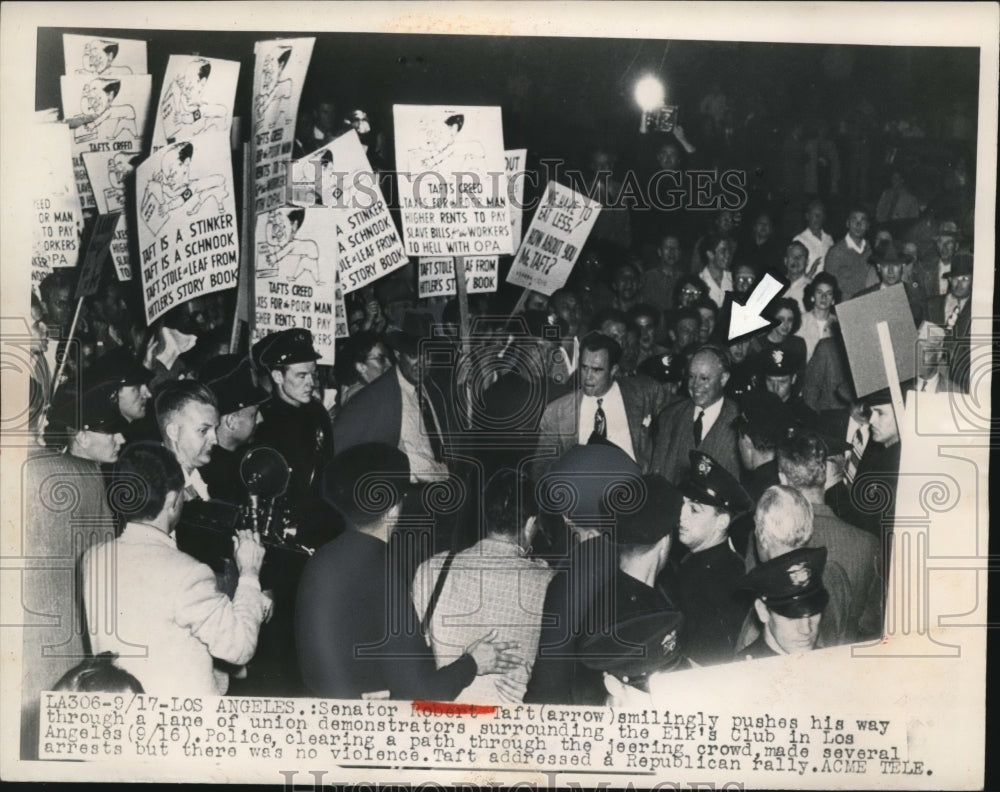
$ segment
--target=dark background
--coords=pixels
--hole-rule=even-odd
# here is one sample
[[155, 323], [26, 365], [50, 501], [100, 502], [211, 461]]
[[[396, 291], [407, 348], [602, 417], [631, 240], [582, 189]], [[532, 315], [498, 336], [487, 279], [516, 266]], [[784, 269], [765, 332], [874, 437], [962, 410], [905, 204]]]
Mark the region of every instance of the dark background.
[[[332, 98], [339, 114], [360, 106], [368, 112], [376, 128], [391, 133], [392, 104], [497, 104], [503, 109], [505, 146], [529, 149], [534, 156], [557, 156], [573, 161], [588, 147], [613, 140], [625, 164], [656, 136], [638, 134], [639, 114], [632, 95], [635, 80], [647, 71], [658, 73], [667, 85], [667, 102], [679, 105], [679, 120], [690, 134], [700, 100], [717, 82], [733, 103], [759, 94], [777, 126], [821, 114], [834, 121], [862, 97], [868, 98], [882, 118], [912, 115], [931, 131], [940, 127], [958, 102], [975, 122], [978, 97], [979, 52], [972, 48], [791, 44], [538, 37], [458, 36], [410, 34], [311, 33], [316, 39], [302, 100], [304, 107], [322, 98]], [[255, 40], [294, 37], [294, 33], [57, 28], [38, 29], [36, 109], [60, 106], [59, 77], [64, 73], [62, 33], [148, 40], [148, 66], [153, 78], [152, 101], [157, 103], [168, 56], [177, 53], [241, 61], [235, 115], [247, 115], [251, 90]]]

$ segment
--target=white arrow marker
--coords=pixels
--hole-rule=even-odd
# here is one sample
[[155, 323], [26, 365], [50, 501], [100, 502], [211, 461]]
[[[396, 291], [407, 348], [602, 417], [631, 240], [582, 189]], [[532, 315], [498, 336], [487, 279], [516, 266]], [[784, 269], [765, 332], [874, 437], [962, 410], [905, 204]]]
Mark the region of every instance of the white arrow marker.
[[747, 299], [744, 306], [734, 301], [732, 305], [728, 339], [732, 340], [769, 326], [771, 322], [760, 315], [768, 305], [783, 289], [783, 285], [769, 273], [766, 273]]

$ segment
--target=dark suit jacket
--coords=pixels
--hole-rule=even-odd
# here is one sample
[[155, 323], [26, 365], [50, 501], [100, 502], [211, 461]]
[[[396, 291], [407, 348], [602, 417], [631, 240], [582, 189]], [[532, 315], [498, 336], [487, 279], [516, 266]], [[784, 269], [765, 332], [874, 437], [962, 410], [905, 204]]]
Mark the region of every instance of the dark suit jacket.
[[[950, 378], [958, 390], [967, 391], [969, 386], [971, 315], [971, 297], [959, 314], [950, 334], [945, 340], [945, 348], [949, 353], [949, 370]], [[946, 294], [928, 298], [926, 305], [926, 319], [944, 328], [948, 317], [945, 312]]]
[[103, 479], [98, 463], [41, 449], [30, 452], [22, 470], [22, 489], [25, 519], [22, 528], [22, 555], [36, 560], [22, 575], [20, 601], [26, 611], [34, 614], [30, 624], [23, 628], [22, 643], [23, 663], [21, 681], [21, 742], [23, 759], [37, 758], [39, 713], [39, 693], [52, 687], [60, 677], [88, 655], [90, 649], [83, 609], [80, 559], [87, 548], [115, 539], [115, 524], [106, 499]]
[[[652, 471], [662, 475], [673, 484], [678, 485], [689, 465], [689, 452], [694, 449], [693, 427], [694, 403], [691, 399], [686, 399], [663, 410], [659, 420], [659, 428], [653, 452]], [[739, 409], [730, 399], [724, 398], [720, 415], [709, 431], [703, 438], [699, 449], [712, 457], [735, 477], [739, 479], [741, 469], [739, 460], [736, 429], [733, 424], [739, 414]]]
[[[643, 473], [648, 473], [651, 468], [653, 447], [651, 429], [653, 420], [663, 407], [663, 392], [652, 380], [644, 376], [618, 380], [636, 461]], [[552, 448], [556, 447], [555, 457], [560, 456], [570, 448], [578, 444], [578, 415], [583, 396], [581, 391], [575, 391], [549, 404], [543, 414], [540, 426], [539, 453], [545, 457], [535, 461], [533, 472], [537, 480], [553, 458]]]
[[[897, 442], [887, 448], [882, 444], [870, 439], [861, 458], [852, 487], [848, 488], [846, 481], [841, 481], [826, 492], [826, 502], [839, 518], [872, 534], [880, 543], [884, 538], [883, 522], [888, 532], [891, 528], [900, 460], [901, 443]], [[890, 493], [887, 504], [877, 491], [866, 488], [873, 487], [886, 487]]]
[[834, 409], [839, 409], [844, 402], [836, 397], [838, 390], [852, 391], [847, 359], [842, 340], [838, 338], [823, 338], [818, 343], [806, 366], [802, 387], [802, 400], [812, 409], [818, 412]]
[[[353, 446], [371, 442], [381, 443], [398, 448], [400, 438], [402, 411], [402, 396], [396, 370], [392, 368], [357, 393], [339, 412], [333, 427], [334, 448], [339, 453]], [[427, 375], [422, 382], [445, 434], [444, 443], [447, 448], [447, 437], [457, 426], [446, 385]]]
[[387, 690], [391, 699], [453, 700], [476, 676], [476, 663], [468, 654], [437, 670], [432, 651], [423, 639], [407, 586], [393, 577], [398, 573], [386, 543], [351, 528], [319, 549], [307, 562], [298, 590], [295, 621], [295, 639], [303, 681], [311, 694], [329, 698], [362, 698], [362, 694]]

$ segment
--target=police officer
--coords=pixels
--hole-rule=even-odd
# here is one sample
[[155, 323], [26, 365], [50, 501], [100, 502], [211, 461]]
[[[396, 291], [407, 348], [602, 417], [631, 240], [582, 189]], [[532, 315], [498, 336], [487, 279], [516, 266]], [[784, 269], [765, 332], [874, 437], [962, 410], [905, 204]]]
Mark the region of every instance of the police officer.
[[306, 499], [320, 495], [323, 468], [333, 456], [333, 436], [330, 418], [322, 403], [314, 397], [318, 374], [316, 361], [322, 356], [313, 348], [311, 332], [303, 329], [291, 329], [268, 335], [259, 342], [255, 351], [260, 364], [268, 371], [272, 385], [272, 396], [259, 407], [263, 421], [256, 433], [256, 444], [274, 447], [283, 455], [291, 468], [291, 477], [286, 495], [291, 506]]
[[730, 526], [734, 518], [754, 507], [752, 501], [735, 477], [707, 453], [695, 450], [689, 453], [690, 468], [680, 487], [683, 497], [678, 529], [678, 539], [687, 549], [687, 554], [675, 561], [674, 568], [681, 608], [687, 624], [684, 638], [687, 656], [696, 665], [715, 664], [733, 659], [738, 635], [749, 604], [739, 595], [738, 586], [745, 569], [743, 559], [737, 554], [729, 537]]
[[254, 436], [257, 425], [261, 422], [260, 405], [268, 399], [269, 394], [255, 383], [248, 358], [233, 354], [224, 354], [209, 360], [201, 370], [201, 380], [217, 397], [220, 420], [217, 432], [218, 444], [211, 449], [211, 460], [199, 470], [208, 487], [211, 498], [238, 504], [246, 502], [247, 493], [240, 474], [240, 464], [244, 453]]
[[685, 374], [687, 359], [682, 353], [665, 352], [662, 354], [652, 355], [641, 362], [636, 369], [637, 373], [649, 377], [659, 384], [664, 397], [664, 407], [668, 407], [676, 402], [681, 401], [683, 397], [680, 393]]
[[815, 428], [818, 419], [816, 413], [804, 403], [800, 395], [798, 384], [801, 372], [804, 368], [806, 362], [792, 349], [772, 348], [762, 353], [762, 366], [766, 389], [779, 397], [792, 422], [808, 428]]
[[139, 440], [159, 440], [158, 430], [148, 408], [151, 395], [149, 384], [153, 375], [152, 371], [143, 366], [128, 347], [121, 346], [107, 352], [95, 361], [87, 373], [87, 380], [96, 387], [106, 387], [126, 424], [123, 433], [127, 443]]
[[802, 547], [779, 556], [754, 568], [743, 579], [740, 586], [755, 593], [754, 609], [763, 626], [761, 635], [742, 652], [745, 660], [811, 651], [816, 646], [822, 614], [830, 597], [821, 579], [827, 556], [826, 547]]

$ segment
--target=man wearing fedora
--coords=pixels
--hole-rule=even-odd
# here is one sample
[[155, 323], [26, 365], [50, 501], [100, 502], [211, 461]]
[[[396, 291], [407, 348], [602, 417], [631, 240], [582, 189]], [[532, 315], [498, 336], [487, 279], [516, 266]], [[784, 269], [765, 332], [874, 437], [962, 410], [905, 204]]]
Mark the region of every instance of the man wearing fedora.
[[859, 292], [855, 296], [862, 296], [886, 289], [896, 285], [902, 283], [904, 288], [915, 326], [919, 326], [923, 320], [925, 296], [919, 283], [913, 280], [907, 281], [903, 279], [904, 262], [897, 252], [896, 247], [891, 240], [883, 240], [876, 247], [869, 261], [875, 268], [879, 278], [879, 283], [867, 287]]
[[973, 253], [963, 251], [955, 255], [946, 277], [948, 284], [947, 293], [929, 297], [926, 304], [926, 319], [944, 329], [946, 333], [944, 347], [948, 354], [950, 378], [959, 389], [968, 392], [969, 384], [972, 280], [973, 274]]
[[296, 328], [269, 334], [255, 346], [256, 358], [269, 373], [272, 385], [272, 397], [259, 406], [263, 421], [256, 433], [256, 444], [264, 446], [271, 446], [283, 455], [291, 468], [291, 475], [286, 495], [290, 505], [320, 495], [323, 470], [333, 456], [334, 436], [328, 413], [315, 395], [318, 380], [317, 361], [321, 356], [313, 346], [312, 334], [308, 330]]
[[939, 223], [937, 233], [933, 238], [933, 246], [927, 255], [918, 259], [915, 275], [922, 285], [925, 293], [928, 297], [945, 295], [948, 291], [949, 285], [947, 276], [951, 270], [953, 260], [958, 250], [960, 235], [957, 224], [954, 220], [946, 219]]

